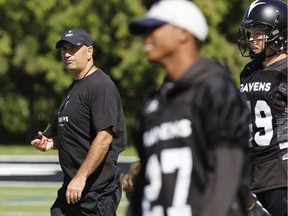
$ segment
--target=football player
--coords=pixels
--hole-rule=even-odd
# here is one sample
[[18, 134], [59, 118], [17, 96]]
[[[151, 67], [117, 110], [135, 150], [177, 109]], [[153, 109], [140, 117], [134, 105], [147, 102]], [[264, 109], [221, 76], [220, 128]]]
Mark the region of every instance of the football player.
[[239, 37], [238, 44], [242, 55], [250, 57], [252, 61], [246, 65], [240, 75], [241, 89], [241, 94], [246, 98], [251, 114], [251, 122], [250, 129], [251, 133], [250, 144], [250, 151], [252, 166], [252, 174], [251, 191], [257, 195], [257, 197], [264, 207], [274, 216], [287, 216], [287, 107], [287, 4], [279, 0], [255, 0], [247, 9], [245, 13], [239, 29]]
[[243, 169], [245, 161], [245, 149], [249, 135], [249, 111], [238, 90], [226, 69], [217, 62], [200, 57], [201, 44], [205, 41], [208, 33], [208, 28], [205, 17], [195, 4], [187, 0], [162, 0], [153, 4], [146, 17], [134, 20], [130, 23], [129, 28], [132, 34], [143, 36], [144, 47], [148, 61], [161, 65], [165, 70], [167, 76], [161, 88], [149, 96], [141, 109], [135, 128], [135, 142], [141, 161], [141, 168], [134, 185], [134, 191], [131, 203], [134, 216], [190, 216], [194, 215], [209, 216], [233, 216], [247, 215], [239, 200], [238, 193], [242, 180]]

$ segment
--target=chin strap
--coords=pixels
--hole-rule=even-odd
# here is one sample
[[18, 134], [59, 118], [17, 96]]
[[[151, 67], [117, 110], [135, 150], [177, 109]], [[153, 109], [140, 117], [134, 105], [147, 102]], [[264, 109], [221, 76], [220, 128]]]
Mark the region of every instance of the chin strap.
[[255, 54], [252, 52], [251, 51], [250, 58], [253, 59], [257, 59], [257, 61], [261, 62], [265, 60], [268, 56], [266, 56], [266, 53], [267, 47], [263, 49], [260, 53], [256, 54]]
[[[261, 52], [257, 54], [253, 54], [253, 53], [250, 55], [251, 59], [256, 59], [256, 58], [261, 61], [264, 61], [265, 59], [273, 56], [276, 55], [284, 49], [286, 44], [287, 44], [287, 40], [278, 50], [276, 50], [271, 47], [273, 45], [271, 44], [267, 44], [266, 42], [265, 46]], [[266, 52], [268, 47], [272, 48], [271, 49], [271, 50], [275, 50], [275, 52], [269, 55], [266, 55]], [[286, 52], [287, 54], [287, 51]]]

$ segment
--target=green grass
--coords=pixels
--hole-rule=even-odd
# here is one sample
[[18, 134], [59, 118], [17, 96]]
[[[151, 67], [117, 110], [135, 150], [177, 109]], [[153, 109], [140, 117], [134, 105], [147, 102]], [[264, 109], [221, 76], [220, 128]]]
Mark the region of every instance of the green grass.
[[[32, 184], [30, 183], [24, 184], [3, 183], [0, 182], [0, 216], [49, 216], [50, 208], [54, 201], [61, 183], [51, 183], [41, 184], [36, 182]], [[37, 150], [31, 145], [0, 145], [0, 155], [57, 155], [57, 151], [53, 150], [46, 152], [41, 152]], [[125, 216], [126, 207], [128, 202], [123, 192], [122, 198], [117, 211], [117, 216]], [[132, 147], [128, 147], [125, 151], [121, 153], [121, 156], [135, 156], [137, 151]]]
[[[0, 184], [0, 215], [3, 216], [49, 216], [50, 208], [54, 201], [56, 197], [57, 191], [60, 185], [54, 184], [50, 184], [40, 185], [36, 183], [34, 185], [30, 184], [20, 184], [11, 185], [9, 183], [5, 184]], [[122, 198], [117, 211], [117, 216], [125, 216], [126, 207], [128, 202], [123, 192]]]
[[21, 185], [9, 186], [1, 185], [0, 196], [0, 210], [1, 216], [8, 216], [12, 215], [17, 216], [17, 215], [21, 216], [36, 215], [42, 216], [49, 215], [49, 209], [53, 202], [55, 198], [58, 186], [34, 186], [38, 183], [35, 183], [35, 185], [25, 185], [19, 186]]
[[51, 150], [46, 152], [42, 152], [37, 150], [31, 145], [0, 145], [0, 155], [57, 155], [57, 151], [55, 150]]
[[[54, 201], [61, 183], [45, 183], [47, 184], [39, 183], [16, 184], [10, 183], [0, 183], [0, 216], [49, 216], [50, 208]], [[57, 155], [57, 151], [53, 150], [46, 152], [41, 152], [37, 150], [31, 145], [0, 145], [0, 155]], [[128, 202], [123, 192], [122, 198], [117, 211], [117, 216], [125, 216], [126, 207]], [[121, 153], [121, 156], [135, 156], [137, 151], [132, 147], [128, 147], [125, 151]]]
[[[57, 155], [57, 150], [51, 150], [46, 152], [42, 152], [37, 150], [31, 145], [1, 145], [0, 143], [0, 155]], [[121, 154], [121, 156], [133, 156], [137, 155], [136, 152], [135, 148], [132, 146], [128, 146]]]

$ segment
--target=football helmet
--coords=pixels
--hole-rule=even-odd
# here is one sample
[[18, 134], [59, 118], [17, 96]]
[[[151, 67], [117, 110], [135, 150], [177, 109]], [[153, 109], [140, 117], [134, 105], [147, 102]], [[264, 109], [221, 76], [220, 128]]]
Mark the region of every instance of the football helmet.
[[[280, 0], [256, 0], [250, 4], [245, 13], [242, 21], [240, 25], [239, 32], [238, 45], [242, 56], [247, 57], [255, 58], [259, 55], [264, 58], [272, 56], [276, 54], [280, 51], [287, 47], [287, 4]], [[249, 38], [250, 36], [246, 29], [250, 29], [263, 30], [267, 34], [267, 38], [263, 49], [260, 53], [256, 54], [251, 51], [249, 43]], [[268, 47], [275, 52], [271, 54], [267, 55], [266, 51]]]

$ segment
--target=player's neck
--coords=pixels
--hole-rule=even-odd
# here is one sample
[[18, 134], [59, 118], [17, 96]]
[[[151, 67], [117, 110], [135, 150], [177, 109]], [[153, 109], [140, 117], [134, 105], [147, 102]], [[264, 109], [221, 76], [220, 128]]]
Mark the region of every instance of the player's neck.
[[287, 53], [284, 51], [282, 51], [277, 54], [273, 56], [269, 57], [266, 58], [262, 63], [263, 68], [266, 68], [270, 66], [276, 62], [277, 62], [285, 58], [287, 58]]
[[168, 59], [162, 65], [165, 69], [167, 74], [173, 82], [174, 82], [181, 78], [187, 71], [190, 68], [198, 61], [199, 57], [199, 53], [196, 52], [192, 53], [183, 52], [183, 53], [176, 55]]

